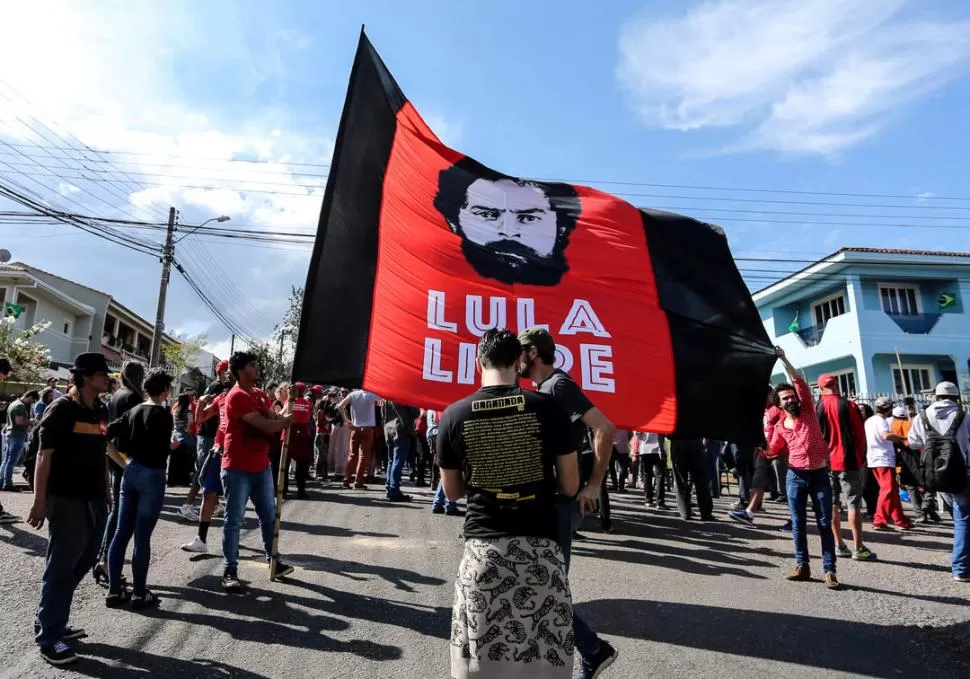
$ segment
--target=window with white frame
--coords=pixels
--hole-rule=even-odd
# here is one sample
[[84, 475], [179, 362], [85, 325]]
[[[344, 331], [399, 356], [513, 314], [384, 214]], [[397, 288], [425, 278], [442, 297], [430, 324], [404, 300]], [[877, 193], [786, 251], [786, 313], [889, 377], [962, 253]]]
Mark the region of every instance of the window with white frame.
[[857, 393], [856, 378], [854, 369], [841, 372], [833, 373], [833, 375], [838, 381], [839, 393], [845, 396], [852, 396]]
[[921, 313], [920, 290], [918, 286], [914, 285], [888, 284], [879, 284], [880, 297], [883, 311], [887, 314], [909, 316]]
[[934, 367], [929, 365], [902, 365], [902, 373], [898, 365], [891, 368], [895, 392], [901, 394], [914, 395], [934, 388], [936, 380]]
[[841, 292], [826, 298], [818, 302], [813, 305], [813, 314], [816, 326], [822, 327], [832, 318], [846, 313], [845, 295]]

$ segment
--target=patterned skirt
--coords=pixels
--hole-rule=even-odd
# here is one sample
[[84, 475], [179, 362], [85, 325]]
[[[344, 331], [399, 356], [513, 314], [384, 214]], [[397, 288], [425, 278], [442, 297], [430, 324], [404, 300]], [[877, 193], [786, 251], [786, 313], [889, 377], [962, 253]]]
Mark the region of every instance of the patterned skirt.
[[572, 676], [574, 639], [572, 628], [572, 604], [562, 553], [557, 543], [546, 538], [526, 537], [507, 537], [495, 539], [467, 539], [455, 587], [451, 640], [451, 672], [454, 679], [470, 677], [513, 679], [564, 679]]

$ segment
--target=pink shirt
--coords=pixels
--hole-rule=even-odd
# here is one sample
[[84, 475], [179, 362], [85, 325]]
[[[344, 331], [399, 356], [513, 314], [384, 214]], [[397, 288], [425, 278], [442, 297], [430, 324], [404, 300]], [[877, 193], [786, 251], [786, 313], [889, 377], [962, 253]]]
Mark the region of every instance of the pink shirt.
[[800, 470], [812, 470], [825, 467], [828, 463], [829, 449], [817, 416], [811, 391], [806, 381], [799, 376], [792, 381], [801, 405], [801, 413], [792, 419], [793, 423], [791, 430], [784, 425], [787, 418], [782, 418], [777, 422], [769, 440], [770, 449], [775, 450], [786, 444], [789, 454], [788, 464], [791, 469]]

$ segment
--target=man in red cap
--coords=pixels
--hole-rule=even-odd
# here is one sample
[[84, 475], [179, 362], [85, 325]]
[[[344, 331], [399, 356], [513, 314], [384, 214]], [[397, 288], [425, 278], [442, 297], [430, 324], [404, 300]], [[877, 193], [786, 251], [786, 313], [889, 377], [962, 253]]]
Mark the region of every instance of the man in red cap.
[[[289, 386], [287, 402], [283, 410], [283, 416], [292, 414], [292, 423], [289, 428], [288, 459], [295, 463], [295, 476], [297, 487], [297, 499], [303, 499], [307, 498], [306, 487], [306, 482], [313, 456], [310, 432], [310, 419], [313, 405], [304, 396], [306, 390], [305, 383], [297, 382]], [[288, 468], [284, 473], [284, 497], [288, 491]], [[285, 442], [286, 431], [282, 435]]]
[[[828, 444], [833, 503], [831, 524], [839, 557], [860, 561], [870, 561], [877, 557], [863, 543], [861, 505], [865, 472], [866, 438], [864, 422], [856, 404], [839, 394], [837, 377], [827, 373], [817, 378], [821, 396], [816, 406], [816, 410], [823, 434]], [[853, 540], [853, 548], [849, 550], [841, 536], [841, 500], [844, 496], [848, 510], [848, 518]]]

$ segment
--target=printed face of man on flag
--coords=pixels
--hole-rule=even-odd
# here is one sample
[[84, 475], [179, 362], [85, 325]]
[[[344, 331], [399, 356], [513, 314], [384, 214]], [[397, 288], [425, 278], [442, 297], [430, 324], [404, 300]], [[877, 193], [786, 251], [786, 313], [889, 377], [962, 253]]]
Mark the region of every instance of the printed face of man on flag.
[[569, 185], [520, 180], [497, 174], [467, 159], [440, 173], [435, 206], [445, 219], [452, 231], [462, 238], [462, 251], [468, 261], [480, 276], [509, 284], [557, 285], [568, 268], [565, 252], [570, 234], [576, 226], [580, 205], [574, 189]]

